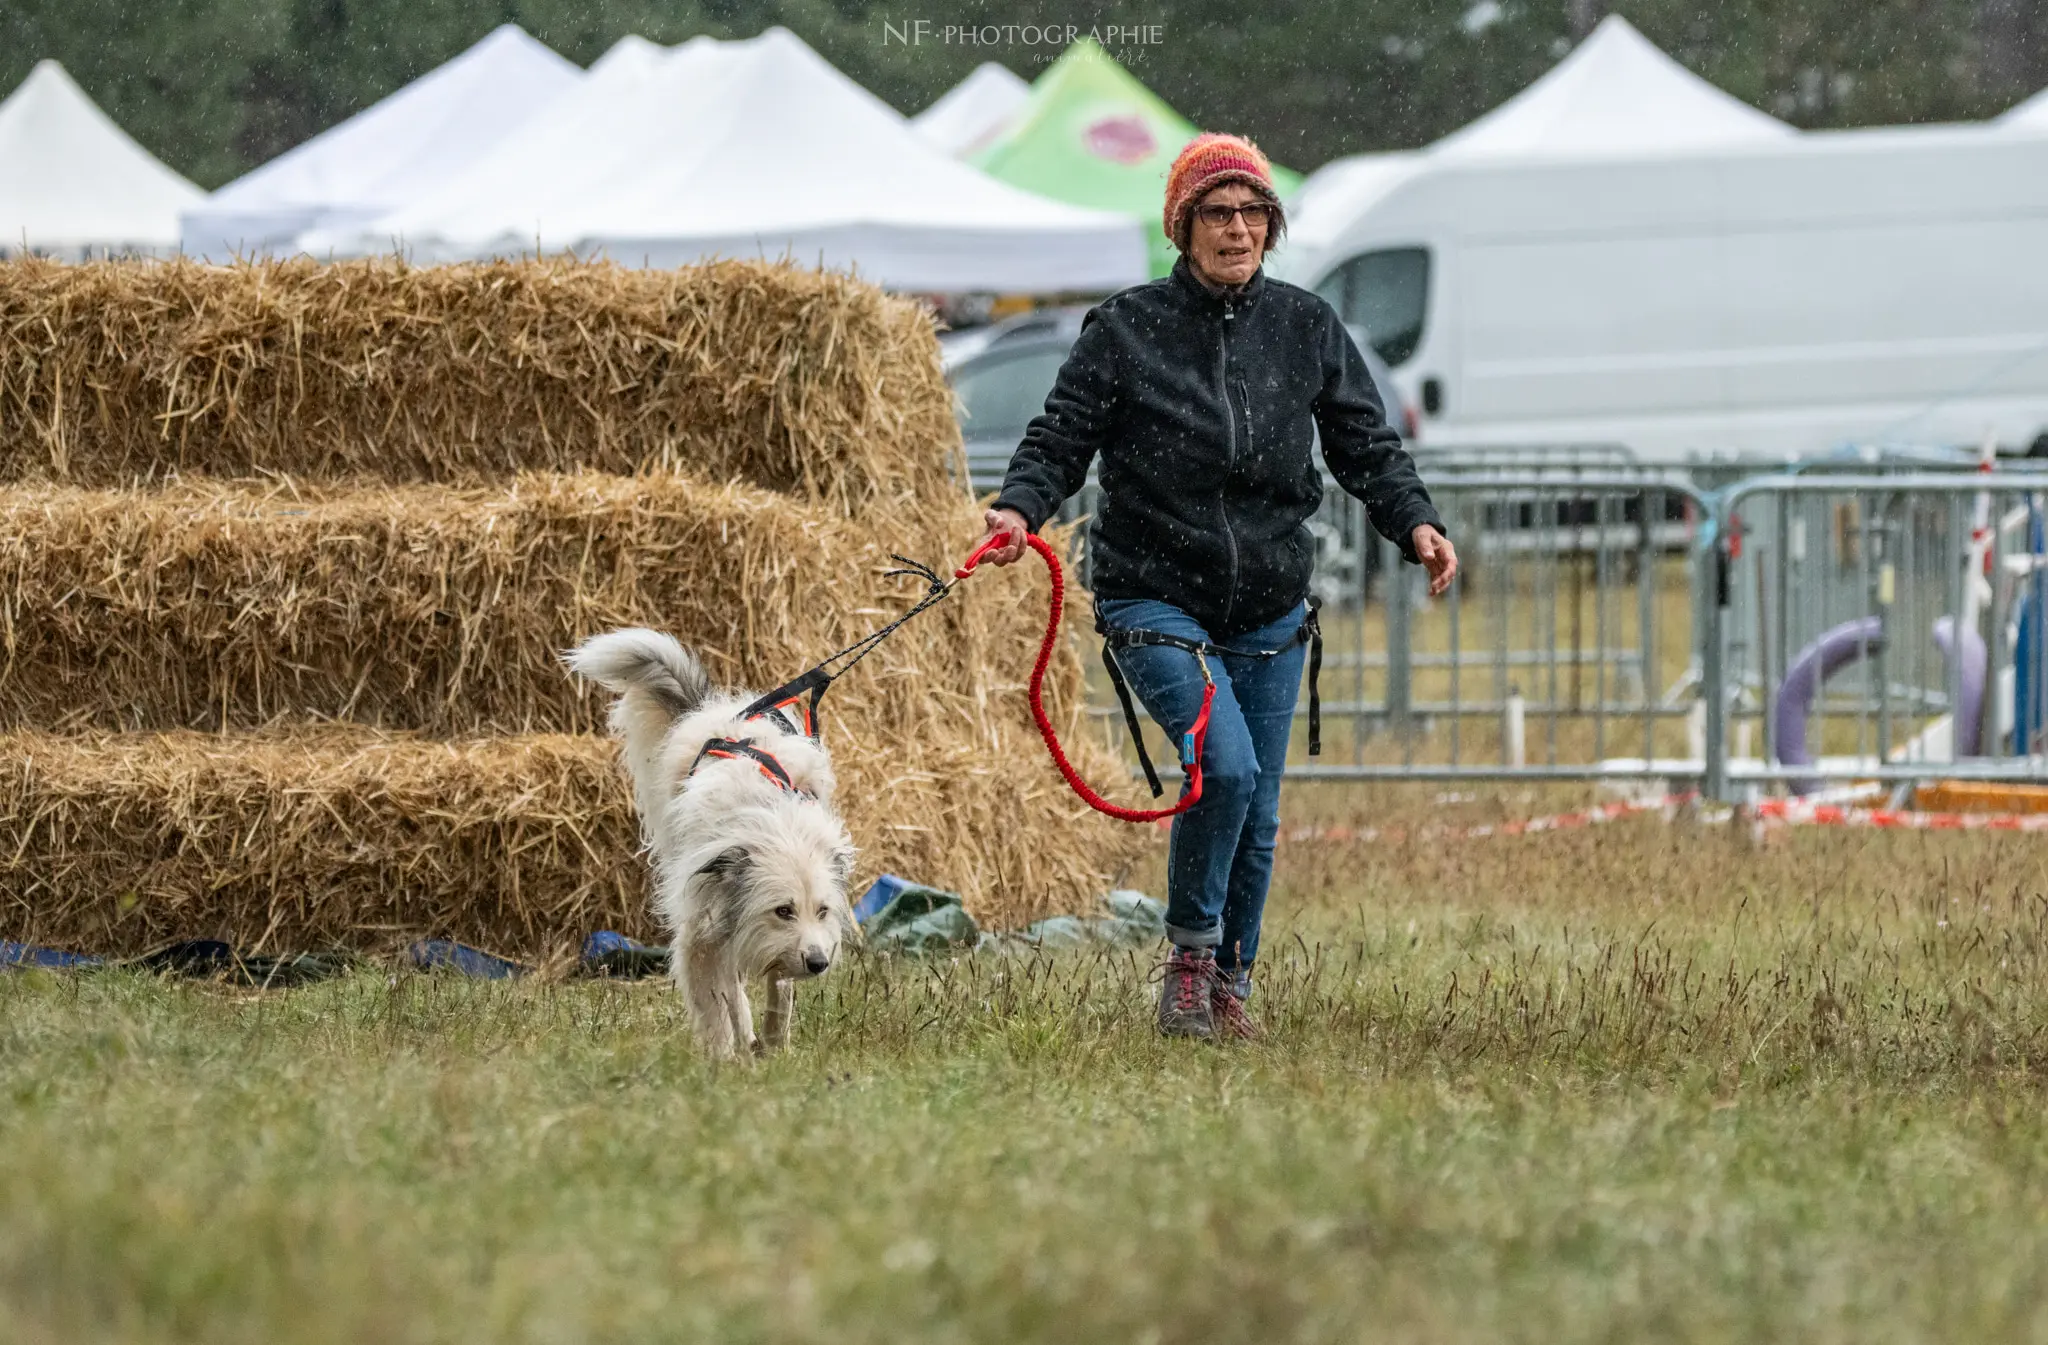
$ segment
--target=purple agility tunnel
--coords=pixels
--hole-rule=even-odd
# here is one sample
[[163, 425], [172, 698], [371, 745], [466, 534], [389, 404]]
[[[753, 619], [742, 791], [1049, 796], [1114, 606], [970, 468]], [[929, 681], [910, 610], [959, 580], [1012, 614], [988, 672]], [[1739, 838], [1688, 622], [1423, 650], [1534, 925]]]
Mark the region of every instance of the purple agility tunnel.
[[[1772, 741], [1778, 763], [1793, 766], [1813, 764], [1815, 757], [1806, 745], [1806, 723], [1824, 682], [1840, 669], [1885, 647], [1880, 617], [1872, 616], [1848, 621], [1825, 632], [1798, 653], [1788, 667], [1772, 706]], [[1977, 755], [1988, 654], [1981, 636], [1966, 631], [1961, 650], [1961, 696], [1952, 716], [1952, 729], [1958, 757]], [[1953, 664], [1958, 657], [1953, 638], [1954, 619], [1946, 615], [1935, 622], [1933, 635], [1946, 660]], [[1801, 796], [1818, 791], [1824, 782], [1810, 777], [1789, 781], [1792, 792]]]
[[1984, 640], [1975, 630], [1965, 630], [1959, 656], [1954, 646], [1954, 617], [1942, 616], [1934, 624], [1934, 638], [1946, 661], [1953, 665], [1960, 656], [1959, 701], [1953, 708], [1953, 731], [1957, 757], [1970, 757], [1979, 755], [1988, 655]]
[[[1783, 765], [1812, 765], [1815, 759], [1806, 744], [1806, 722], [1824, 682], [1843, 667], [1884, 647], [1881, 618], [1872, 616], [1849, 621], [1827, 630], [1797, 654], [1787, 668], [1772, 706], [1771, 739], [1778, 762]], [[1808, 777], [1788, 782], [1793, 793], [1801, 796], [1817, 791], [1823, 782]]]

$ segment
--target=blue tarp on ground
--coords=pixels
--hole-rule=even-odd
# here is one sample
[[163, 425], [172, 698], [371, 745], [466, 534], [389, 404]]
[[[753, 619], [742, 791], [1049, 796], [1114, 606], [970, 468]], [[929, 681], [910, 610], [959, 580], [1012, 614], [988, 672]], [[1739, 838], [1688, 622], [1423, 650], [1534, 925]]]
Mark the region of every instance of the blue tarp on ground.
[[0, 941], [0, 967], [27, 969], [31, 968], [68, 969], [100, 966], [104, 959], [94, 956], [11, 941]]
[[137, 958], [117, 960], [15, 941], [0, 941], [0, 970], [86, 970], [121, 967], [207, 979], [224, 979], [248, 986], [291, 986], [326, 978], [346, 969], [354, 960], [344, 953], [243, 956], [220, 940], [188, 940], [171, 943]]
[[[914, 956], [986, 948], [1067, 948], [1099, 943], [1132, 948], [1164, 938], [1164, 906], [1140, 892], [1119, 890], [1104, 897], [1104, 913], [1095, 917], [1057, 916], [1012, 933], [983, 932], [957, 894], [883, 874], [853, 906], [870, 949]], [[118, 960], [13, 941], [0, 941], [0, 970], [82, 970], [119, 966], [261, 986], [297, 985], [336, 974], [353, 964], [346, 953], [246, 957], [219, 940], [190, 940], [171, 944], [136, 959]], [[582, 946], [577, 971], [584, 975], [635, 978], [667, 974], [670, 960], [668, 948], [640, 943], [613, 930], [591, 933]], [[448, 971], [481, 979], [515, 979], [532, 970], [524, 965], [453, 940], [416, 941], [402, 954], [405, 964], [423, 971]]]

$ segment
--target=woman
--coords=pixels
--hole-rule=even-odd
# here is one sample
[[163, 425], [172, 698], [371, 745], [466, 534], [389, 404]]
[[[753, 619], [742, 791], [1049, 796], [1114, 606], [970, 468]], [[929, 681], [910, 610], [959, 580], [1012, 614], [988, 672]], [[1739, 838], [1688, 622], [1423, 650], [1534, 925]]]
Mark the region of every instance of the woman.
[[[1266, 157], [1245, 139], [1205, 134], [1181, 152], [1168, 176], [1163, 226], [1182, 254], [1168, 277], [1118, 293], [1090, 311], [1040, 415], [1028, 427], [986, 521], [995, 564], [1013, 564], [1034, 532], [1082, 485], [1098, 454], [1102, 495], [1090, 539], [1098, 627], [1104, 631], [1148, 630], [1274, 656], [1211, 659], [1217, 689], [1203, 758], [1204, 796], [1172, 826], [1168, 884], [1169, 942], [1157, 1024], [1168, 1036], [1257, 1036], [1246, 1010], [1278, 823], [1278, 796], [1304, 661], [1302, 628], [1315, 549], [1305, 525], [1322, 497], [1310, 443], [1319, 430], [1327, 465], [1340, 486], [1364, 502], [1375, 527], [1429, 573], [1431, 593], [1442, 594], [1457, 571], [1454, 550], [1359, 354], [1330, 305], [1312, 293], [1265, 277], [1261, 264], [1286, 227]], [[1157, 645], [1124, 648], [1116, 657], [1131, 689], [1175, 742], [1192, 726], [1205, 685], [1196, 657], [1182, 648]]]

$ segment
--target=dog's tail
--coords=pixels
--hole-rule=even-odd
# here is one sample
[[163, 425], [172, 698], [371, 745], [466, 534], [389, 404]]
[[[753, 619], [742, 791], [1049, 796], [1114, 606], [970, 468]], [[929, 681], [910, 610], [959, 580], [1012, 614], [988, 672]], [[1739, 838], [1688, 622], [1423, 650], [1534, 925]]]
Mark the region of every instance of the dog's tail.
[[570, 670], [628, 698], [639, 696], [652, 701], [670, 721], [693, 712], [707, 698], [711, 689], [709, 679], [697, 657], [671, 636], [647, 628], [630, 628], [597, 635], [563, 656]]
[[628, 628], [596, 636], [562, 656], [569, 669], [620, 695], [611, 713], [612, 726], [625, 743], [629, 763], [639, 787], [652, 788], [654, 767], [669, 727], [704, 703], [711, 691], [710, 680], [698, 658], [669, 635], [646, 628]]

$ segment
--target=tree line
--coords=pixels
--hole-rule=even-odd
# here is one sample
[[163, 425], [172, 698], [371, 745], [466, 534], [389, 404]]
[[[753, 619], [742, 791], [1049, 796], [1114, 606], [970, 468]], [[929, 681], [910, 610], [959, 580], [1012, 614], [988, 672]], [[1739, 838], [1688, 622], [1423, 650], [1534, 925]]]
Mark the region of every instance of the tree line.
[[[501, 22], [514, 22], [584, 66], [627, 33], [670, 44], [701, 33], [736, 39], [782, 23], [859, 82], [906, 113], [922, 108], [984, 60], [997, 60], [1029, 79], [1059, 52], [1042, 32], [1048, 26], [1146, 31], [1118, 47], [1132, 72], [1199, 125], [1251, 134], [1277, 161], [1306, 170], [1346, 153], [1420, 145], [1484, 112], [1542, 73], [1611, 8], [1686, 65], [1742, 99], [1804, 128], [1958, 120], [1990, 116], [2048, 84], [2048, 0], [1269, 0], [1145, 0], [1064, 7], [1010, 0], [952, 0], [920, 10], [912, 0], [0, 0], [0, 89], [12, 89], [40, 57], [60, 59], [89, 94], [151, 151], [207, 188], [219, 185], [361, 109], [458, 53]], [[914, 43], [891, 38], [920, 18], [931, 36]], [[978, 37], [936, 38], [947, 25]]]

